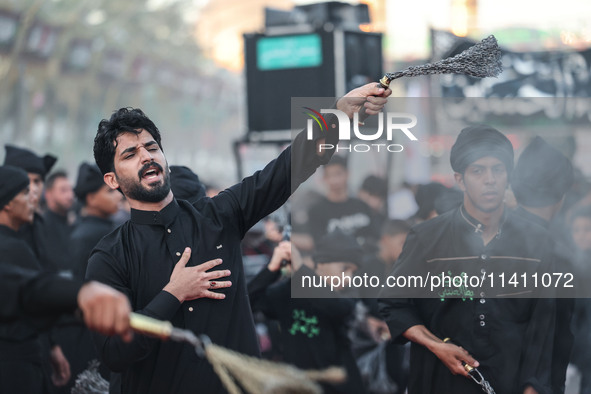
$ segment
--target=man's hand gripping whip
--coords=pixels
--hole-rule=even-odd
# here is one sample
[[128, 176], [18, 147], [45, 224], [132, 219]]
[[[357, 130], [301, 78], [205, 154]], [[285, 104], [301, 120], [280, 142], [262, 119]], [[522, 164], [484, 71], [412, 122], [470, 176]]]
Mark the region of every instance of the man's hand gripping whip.
[[[481, 386], [482, 391], [488, 394], [496, 394], [494, 390], [490, 384], [483, 376], [478, 369], [462, 361], [463, 367], [469, 375], [472, 380], [477, 384]], [[443, 340], [444, 343], [453, 343], [449, 337]]]

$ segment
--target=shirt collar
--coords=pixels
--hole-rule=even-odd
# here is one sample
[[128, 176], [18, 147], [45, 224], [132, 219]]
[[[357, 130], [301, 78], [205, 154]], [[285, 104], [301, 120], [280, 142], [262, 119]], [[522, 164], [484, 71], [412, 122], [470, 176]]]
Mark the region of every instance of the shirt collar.
[[172, 223], [175, 218], [179, 212], [180, 208], [175, 198], [168, 205], [159, 211], [145, 211], [141, 210], [131, 209], [131, 221], [138, 224], [151, 225], [157, 225], [166, 226]]
[[9, 227], [4, 225], [0, 225], [0, 235], [9, 236], [9, 237], [18, 238], [18, 233]]
[[[476, 234], [480, 235], [486, 226], [480, 222], [469, 214], [465, 208], [463, 204], [459, 207], [459, 213], [460, 221], [464, 223], [468, 228]], [[507, 209], [504, 209], [502, 217], [499, 226], [498, 233], [500, 233], [507, 216]]]

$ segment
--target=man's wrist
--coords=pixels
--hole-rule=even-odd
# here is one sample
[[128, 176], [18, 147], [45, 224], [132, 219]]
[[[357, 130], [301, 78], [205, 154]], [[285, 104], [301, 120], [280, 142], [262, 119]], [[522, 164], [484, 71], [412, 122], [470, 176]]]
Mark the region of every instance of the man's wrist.
[[181, 291], [177, 289], [175, 289], [173, 285], [170, 284], [172, 283], [168, 283], [162, 290], [167, 292], [173, 296], [181, 303], [182, 303], [186, 300], [185, 299]]
[[281, 267], [281, 263], [279, 262], [272, 261], [268, 264], [267, 269], [272, 272], [277, 272]]

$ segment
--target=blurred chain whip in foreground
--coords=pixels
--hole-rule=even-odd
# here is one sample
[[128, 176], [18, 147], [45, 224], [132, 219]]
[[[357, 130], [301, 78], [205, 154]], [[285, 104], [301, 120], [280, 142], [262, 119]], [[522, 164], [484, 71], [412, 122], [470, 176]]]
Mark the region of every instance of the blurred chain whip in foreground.
[[[391, 73], [386, 73], [380, 80], [378, 86], [387, 89], [391, 81], [403, 77], [414, 77], [423, 75], [444, 74], [461, 74], [479, 78], [498, 76], [502, 71], [501, 56], [501, 52], [496, 39], [493, 35], [491, 35], [457, 55], [436, 62], [417, 66], [412, 66], [402, 71]], [[359, 116], [360, 123], [368, 116], [363, 109]]]
[[171, 323], [154, 319], [140, 314], [132, 313], [130, 317], [130, 323], [134, 331], [147, 335], [157, 337], [163, 340], [186, 342], [194, 346], [198, 355], [205, 358], [210, 362], [229, 394], [239, 394], [243, 393], [242, 389], [251, 394], [292, 393], [311, 394], [322, 394], [322, 388], [315, 382], [340, 383], [346, 379], [345, 371], [341, 368], [334, 367], [319, 371], [303, 371], [289, 365], [255, 358], [215, 345], [204, 335], [198, 337], [191, 331], [174, 327]]

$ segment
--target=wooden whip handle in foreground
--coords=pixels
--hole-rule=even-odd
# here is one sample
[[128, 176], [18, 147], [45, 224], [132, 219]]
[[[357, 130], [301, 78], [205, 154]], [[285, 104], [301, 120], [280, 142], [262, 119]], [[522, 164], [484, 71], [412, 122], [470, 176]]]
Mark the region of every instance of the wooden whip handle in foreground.
[[130, 315], [130, 325], [134, 331], [144, 334], [157, 337], [163, 339], [169, 339], [173, 331], [173, 327], [171, 323], [167, 321], [162, 321], [140, 314], [131, 312]]

